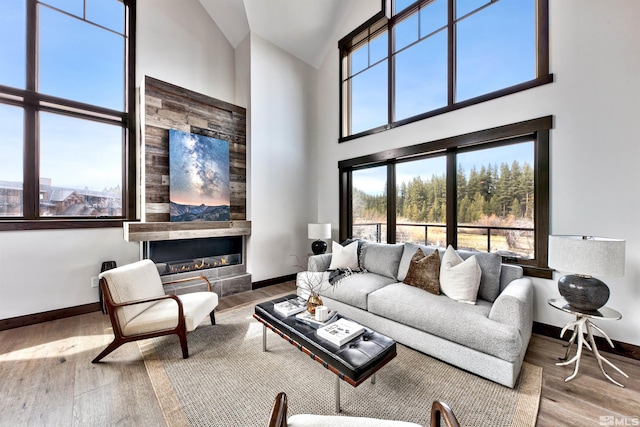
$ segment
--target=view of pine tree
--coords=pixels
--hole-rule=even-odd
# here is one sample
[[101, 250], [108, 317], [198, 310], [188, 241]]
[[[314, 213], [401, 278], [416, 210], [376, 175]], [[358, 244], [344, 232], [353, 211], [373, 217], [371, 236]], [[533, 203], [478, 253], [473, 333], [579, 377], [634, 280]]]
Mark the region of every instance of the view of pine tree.
[[[511, 219], [521, 223], [533, 225], [534, 181], [534, 169], [527, 163], [521, 164], [516, 160], [510, 165], [503, 163], [499, 166], [495, 165], [481, 166], [479, 170], [474, 166], [467, 175], [460, 165], [457, 173], [458, 217], [458, 224], [473, 224], [485, 218]], [[446, 177], [442, 175], [433, 175], [429, 178], [415, 177], [408, 182], [399, 183], [397, 193], [397, 213], [398, 221], [405, 221], [413, 223], [444, 223], [446, 219]], [[371, 195], [353, 188], [353, 216], [358, 222], [376, 220], [386, 219], [386, 187], [384, 194]]]

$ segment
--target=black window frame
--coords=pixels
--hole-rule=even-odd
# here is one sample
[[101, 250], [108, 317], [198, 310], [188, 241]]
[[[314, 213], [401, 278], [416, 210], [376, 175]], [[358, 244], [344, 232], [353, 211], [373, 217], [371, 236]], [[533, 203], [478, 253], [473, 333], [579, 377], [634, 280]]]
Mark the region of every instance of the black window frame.
[[457, 246], [457, 229], [459, 225], [457, 219], [458, 206], [457, 197], [457, 167], [456, 156], [458, 152], [466, 152], [470, 149], [488, 148], [528, 141], [534, 141], [534, 237], [535, 242], [534, 259], [530, 260], [503, 257], [503, 262], [522, 266], [526, 275], [551, 279], [553, 271], [548, 268], [549, 201], [549, 169], [550, 131], [553, 127], [553, 115], [530, 120], [414, 145], [345, 160], [338, 161], [339, 175], [339, 240], [343, 241], [352, 236], [352, 211], [351, 196], [353, 171], [364, 168], [387, 165], [387, 231], [386, 242], [396, 243], [396, 199], [395, 164], [408, 160], [438, 154], [447, 155], [446, 190], [447, 245]]
[[[345, 142], [445, 113], [554, 82], [554, 76], [549, 71], [549, 0], [536, 0], [536, 78], [511, 86], [455, 103], [455, 36], [454, 25], [457, 20], [454, 16], [454, 8], [455, 0], [448, 0], [448, 45], [447, 84], [448, 100], [446, 106], [399, 120], [394, 120], [394, 77], [393, 26], [433, 0], [420, 0], [391, 17], [392, 5], [390, 0], [382, 0], [381, 11], [354, 30], [338, 42], [339, 54], [339, 143]], [[345, 100], [350, 99], [351, 93], [344, 94], [344, 83], [349, 78], [345, 76], [349, 53], [362, 44], [363, 40], [362, 35], [369, 31], [371, 33], [380, 32], [384, 27], [388, 34], [388, 48], [387, 115], [388, 119], [386, 124], [350, 135], [344, 133], [351, 116], [351, 105], [345, 108]], [[479, 10], [489, 6], [499, 0], [492, 0]], [[475, 11], [461, 19], [476, 13]]]
[[[124, 112], [72, 100], [44, 94], [37, 91], [37, 77], [38, 0], [26, 0], [26, 89], [0, 85], [0, 103], [20, 107], [24, 110], [23, 157], [23, 217], [0, 217], [0, 231], [46, 229], [93, 228], [122, 227], [123, 222], [134, 219], [136, 215], [136, 152], [135, 143], [136, 137], [135, 102], [136, 0], [119, 0], [124, 4], [126, 20], [125, 25], [125, 75]], [[122, 127], [123, 135], [122, 171], [123, 195], [121, 217], [104, 218], [96, 217], [43, 217], [39, 213], [39, 147], [38, 122], [39, 112], [48, 112]]]

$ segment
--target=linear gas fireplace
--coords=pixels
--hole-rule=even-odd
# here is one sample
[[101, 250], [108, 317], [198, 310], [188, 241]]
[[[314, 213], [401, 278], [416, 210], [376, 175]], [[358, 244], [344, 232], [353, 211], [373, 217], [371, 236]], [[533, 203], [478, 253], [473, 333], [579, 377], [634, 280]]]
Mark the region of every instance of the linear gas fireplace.
[[155, 263], [160, 275], [169, 275], [231, 266], [243, 263], [243, 239], [240, 235], [230, 237], [220, 237], [172, 240], [147, 241], [143, 246], [143, 257], [150, 259]]

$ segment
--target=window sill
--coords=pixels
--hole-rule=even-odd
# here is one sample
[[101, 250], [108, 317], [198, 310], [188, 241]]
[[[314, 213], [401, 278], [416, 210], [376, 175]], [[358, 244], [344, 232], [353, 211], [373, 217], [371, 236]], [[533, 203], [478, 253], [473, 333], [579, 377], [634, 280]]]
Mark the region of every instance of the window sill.
[[131, 220], [122, 218], [114, 219], [95, 219], [63, 219], [41, 220], [0, 220], [0, 231], [37, 230], [66, 229], [108, 228], [123, 227], [123, 223]]

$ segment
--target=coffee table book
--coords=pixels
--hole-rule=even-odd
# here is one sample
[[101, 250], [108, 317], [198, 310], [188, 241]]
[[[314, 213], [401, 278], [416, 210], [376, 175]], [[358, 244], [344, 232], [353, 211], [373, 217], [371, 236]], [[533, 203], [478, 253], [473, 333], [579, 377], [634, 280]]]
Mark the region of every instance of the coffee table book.
[[338, 313], [336, 310], [331, 310], [328, 312], [328, 316], [326, 321], [320, 321], [316, 320], [315, 315], [312, 314], [305, 310], [305, 311], [299, 313], [295, 315], [296, 320], [309, 326], [316, 329], [323, 326], [327, 325], [334, 321], [337, 317]]
[[317, 330], [318, 336], [338, 346], [341, 346], [358, 336], [364, 332], [364, 327], [354, 322], [343, 318], [341, 318], [330, 324], [322, 327]]
[[287, 317], [300, 312], [306, 310], [307, 306], [306, 300], [300, 297], [290, 299], [274, 304], [274, 310], [280, 314]]

